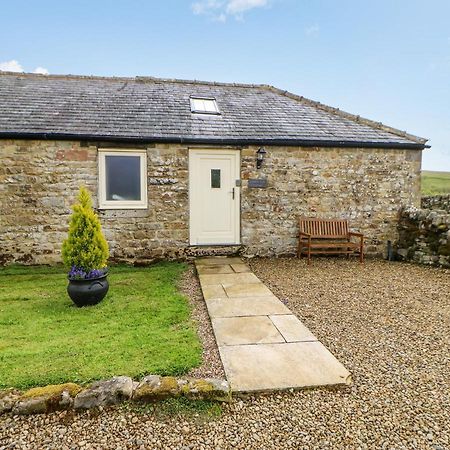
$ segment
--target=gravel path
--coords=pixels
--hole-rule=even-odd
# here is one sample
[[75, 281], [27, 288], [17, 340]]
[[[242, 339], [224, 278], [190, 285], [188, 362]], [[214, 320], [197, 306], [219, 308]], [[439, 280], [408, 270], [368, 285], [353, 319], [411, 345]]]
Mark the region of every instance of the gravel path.
[[86, 413], [75, 415], [66, 412], [38, 417], [20, 417], [6, 416], [0, 419], [0, 447], [10, 448], [105, 449], [153, 448], [170, 449], [327, 449], [384, 448], [450, 450], [450, 271], [397, 263], [368, 260], [364, 265], [342, 259], [315, 259], [309, 268], [304, 262], [293, 259], [258, 259], [251, 261], [252, 269], [324, 343], [353, 374], [354, 386], [341, 390], [320, 389], [247, 398], [224, 406], [221, 417], [209, 420], [192, 417], [161, 417], [153, 413], [128, 412], [118, 408], [110, 408], [98, 414]]
[[194, 265], [190, 264], [188, 269], [184, 274], [180, 284], [181, 290], [188, 296], [192, 309], [192, 318], [196, 324], [199, 337], [203, 347], [203, 361], [200, 367], [192, 369], [189, 373], [190, 376], [204, 378], [209, 377], [225, 379], [224, 370], [220, 358], [219, 352], [213, 332], [211, 323], [205, 302], [203, 298], [199, 281], [196, 275]]

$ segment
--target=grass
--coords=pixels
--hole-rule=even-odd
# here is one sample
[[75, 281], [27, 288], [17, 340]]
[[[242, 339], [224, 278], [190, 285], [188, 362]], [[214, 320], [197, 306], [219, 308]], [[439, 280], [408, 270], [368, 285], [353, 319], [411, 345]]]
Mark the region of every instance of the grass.
[[190, 318], [190, 310], [187, 300], [177, 289], [177, 283], [186, 266], [181, 263], [165, 262], [144, 268], [121, 266], [113, 267], [109, 276], [110, 290], [105, 299], [98, 305], [85, 308], [76, 308], [66, 293], [67, 281], [65, 271], [60, 267], [8, 267], [0, 269], [0, 388], [13, 387], [22, 388], [67, 382], [84, 383], [117, 375], [136, 377], [151, 373], [163, 375], [180, 375], [201, 363], [201, 346]]
[[422, 195], [429, 195], [450, 194], [450, 172], [424, 171], [422, 171]]

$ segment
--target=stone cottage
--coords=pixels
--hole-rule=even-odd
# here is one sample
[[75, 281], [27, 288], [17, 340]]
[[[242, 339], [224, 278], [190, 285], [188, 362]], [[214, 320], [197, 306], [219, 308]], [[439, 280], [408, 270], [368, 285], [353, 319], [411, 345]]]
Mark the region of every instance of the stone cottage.
[[53, 263], [60, 260], [60, 246], [66, 234], [70, 207], [81, 184], [87, 186], [93, 195], [114, 260], [143, 263], [162, 258], [183, 258], [190, 255], [241, 251], [249, 255], [294, 255], [298, 236], [298, 216], [348, 218], [352, 227], [366, 234], [366, 253], [380, 255], [385, 251], [387, 240], [396, 241], [398, 212], [405, 205], [419, 206], [421, 155], [427, 140], [266, 85], [252, 85], [146, 78], [116, 78], [0, 73], [0, 263]]

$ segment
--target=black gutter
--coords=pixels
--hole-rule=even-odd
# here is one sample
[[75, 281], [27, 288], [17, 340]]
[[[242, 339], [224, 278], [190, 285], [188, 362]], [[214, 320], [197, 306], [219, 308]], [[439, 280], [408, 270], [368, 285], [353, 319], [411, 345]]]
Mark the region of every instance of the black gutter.
[[418, 149], [422, 150], [431, 146], [418, 143], [380, 142], [348, 141], [342, 140], [337, 141], [327, 140], [287, 139], [243, 138], [229, 139], [231, 138], [205, 138], [161, 137], [137, 136], [110, 136], [87, 134], [53, 133], [9, 132], [0, 132], [0, 138], [5, 139], [26, 139], [59, 140], [96, 141], [111, 142], [134, 143], [144, 144], [145, 143], [162, 143], [224, 145], [234, 145], [238, 146], [247, 145], [301, 146], [302, 147], [329, 147], [374, 148], [397, 149]]

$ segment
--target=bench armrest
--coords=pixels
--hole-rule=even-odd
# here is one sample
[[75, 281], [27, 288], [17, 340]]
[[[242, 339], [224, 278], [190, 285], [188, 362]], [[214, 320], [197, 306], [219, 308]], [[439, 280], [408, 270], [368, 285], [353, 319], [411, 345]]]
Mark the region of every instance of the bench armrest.
[[302, 236], [311, 237], [311, 234], [309, 233], [305, 233], [307, 232], [300, 231], [299, 234], [300, 238]]
[[363, 251], [364, 241], [364, 236], [362, 233], [354, 232], [349, 232], [348, 235], [348, 241], [351, 242], [351, 237], [354, 237], [359, 238], [359, 243], [361, 255], [362, 255]]

